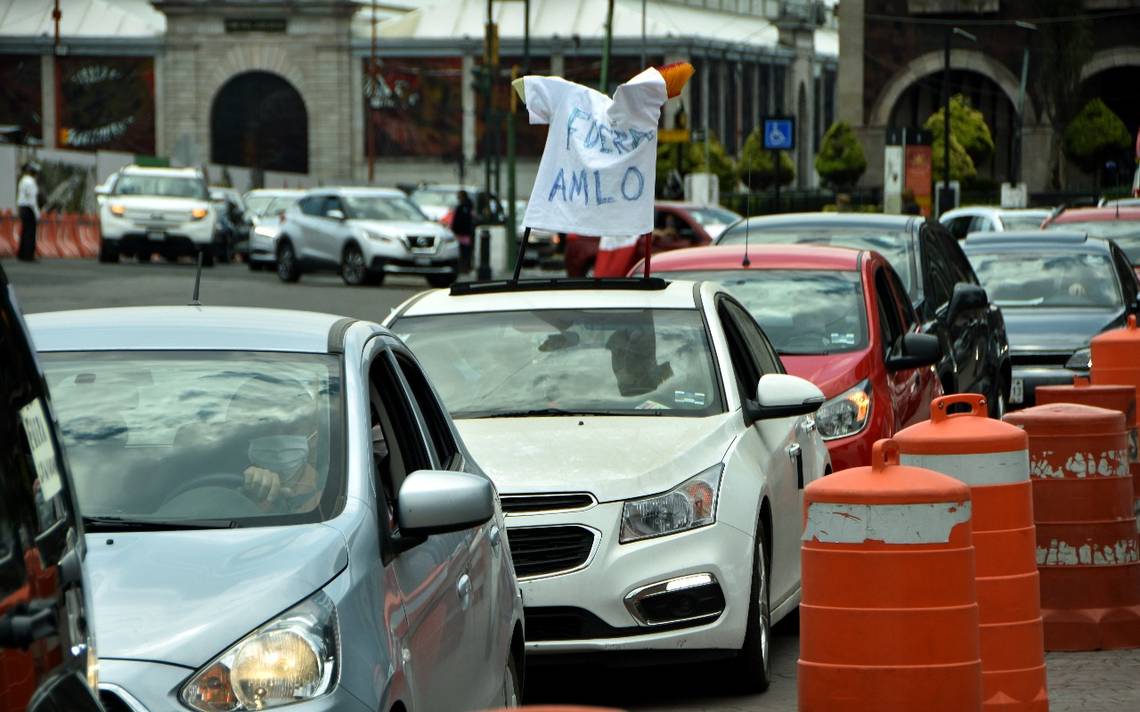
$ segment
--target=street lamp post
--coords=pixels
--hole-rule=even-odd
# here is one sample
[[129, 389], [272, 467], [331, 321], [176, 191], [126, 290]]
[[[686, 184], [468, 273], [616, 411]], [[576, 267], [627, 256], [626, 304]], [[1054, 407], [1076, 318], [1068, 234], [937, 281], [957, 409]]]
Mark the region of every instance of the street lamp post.
[[950, 197], [950, 155], [951, 151], [950, 136], [950, 66], [951, 41], [954, 35], [959, 35], [975, 42], [977, 38], [972, 34], [957, 27], [947, 28], [945, 36], [943, 84], [944, 138], [943, 144], [944, 154], [944, 166], [943, 187], [938, 202], [939, 214], [946, 211]]

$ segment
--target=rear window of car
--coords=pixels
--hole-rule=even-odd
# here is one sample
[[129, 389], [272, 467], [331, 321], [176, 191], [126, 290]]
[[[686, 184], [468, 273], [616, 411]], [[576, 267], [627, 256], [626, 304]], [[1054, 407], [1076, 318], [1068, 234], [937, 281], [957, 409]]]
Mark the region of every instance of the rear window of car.
[[1123, 302], [1115, 271], [1108, 255], [1075, 251], [1047, 251], [1038, 245], [1023, 252], [999, 251], [983, 253], [971, 251], [969, 256], [978, 277], [991, 299], [1002, 308], [1018, 308], [1022, 307], [1109, 308], [1121, 306]]
[[1088, 221], [1056, 222], [1052, 223], [1045, 229], [1085, 232], [1090, 236], [1113, 240], [1127, 255], [1131, 263], [1140, 265], [1140, 221], [1122, 220], [1109, 220], [1107, 221]]
[[908, 232], [839, 225], [832, 227], [815, 226], [800, 228], [790, 225], [771, 226], [747, 226], [743, 220], [725, 231], [717, 240], [717, 245], [734, 244], [744, 244], [746, 240], [758, 244], [814, 244], [876, 251], [883, 255], [895, 270], [911, 299], [915, 300], [920, 293], [916, 278], [917, 258], [914, 237]]
[[134, 195], [185, 198], [205, 200], [209, 199], [209, 193], [205, 182], [198, 178], [191, 177], [136, 174], [122, 174], [117, 180], [113, 190], [114, 195]]

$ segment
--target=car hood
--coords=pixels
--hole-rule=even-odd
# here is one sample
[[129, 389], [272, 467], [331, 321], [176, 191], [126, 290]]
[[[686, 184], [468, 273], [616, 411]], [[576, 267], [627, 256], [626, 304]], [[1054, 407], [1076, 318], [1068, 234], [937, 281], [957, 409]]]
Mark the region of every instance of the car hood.
[[789, 374], [803, 378], [818, 386], [826, 398], [830, 399], [851, 388], [870, 375], [871, 367], [868, 350], [823, 355], [797, 355], [781, 354], [780, 358]]
[[342, 533], [324, 524], [184, 531], [89, 533], [86, 562], [93, 599], [99, 656], [107, 658], [159, 661], [196, 669], [272, 617], [317, 591], [347, 566], [347, 547]]
[[349, 221], [354, 225], [376, 233], [399, 238], [406, 235], [428, 235], [443, 236], [448, 234], [448, 230], [438, 223], [427, 221], [397, 221], [375, 220], [354, 220]]
[[720, 461], [743, 424], [739, 411], [707, 417], [623, 416], [586, 416], [462, 419], [455, 421], [464, 441], [473, 456], [503, 494], [567, 492], [590, 492], [601, 502], [630, 499], [663, 492]]
[[1105, 330], [1123, 325], [1125, 317], [1123, 308], [1100, 309], [1090, 308], [1007, 308], [1002, 309], [1011, 352], [1071, 352], [1086, 346], [1092, 337]]
[[217, 209], [211, 202], [205, 199], [136, 195], [108, 195], [105, 201], [116, 204], [120, 204], [129, 209], [165, 211], [189, 210], [208, 207], [216, 211]]

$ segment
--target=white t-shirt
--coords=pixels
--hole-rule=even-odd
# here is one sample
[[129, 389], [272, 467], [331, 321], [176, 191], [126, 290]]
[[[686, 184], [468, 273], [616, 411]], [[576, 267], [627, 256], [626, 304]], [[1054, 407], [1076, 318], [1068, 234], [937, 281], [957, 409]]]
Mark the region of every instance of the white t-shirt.
[[548, 123], [550, 127], [539, 169], [527, 206], [524, 225], [531, 228], [588, 235], [636, 235], [652, 231], [659, 112], [667, 99], [665, 80], [656, 69], [649, 68], [618, 88], [613, 99], [593, 89], [557, 77], [525, 76], [525, 99], [532, 124]]
[[35, 180], [31, 175], [26, 174], [21, 177], [18, 183], [18, 193], [17, 206], [31, 208], [38, 218], [39, 213], [38, 198], [38, 186]]

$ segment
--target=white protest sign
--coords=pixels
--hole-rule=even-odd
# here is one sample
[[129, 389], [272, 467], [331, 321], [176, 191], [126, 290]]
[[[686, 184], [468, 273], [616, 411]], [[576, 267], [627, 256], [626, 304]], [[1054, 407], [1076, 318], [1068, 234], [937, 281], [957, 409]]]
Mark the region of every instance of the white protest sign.
[[524, 80], [525, 100], [532, 124], [548, 123], [550, 127], [535, 183], [527, 206], [524, 225], [531, 228], [588, 235], [638, 235], [652, 231], [658, 120], [667, 96], [666, 82], [658, 70], [650, 68], [618, 87], [613, 98], [589, 88], [558, 77], [527, 76]]
[[41, 494], [45, 502], [58, 494], [63, 487], [58, 462], [49, 430], [50, 426], [41, 399], [37, 398], [19, 410], [40, 486]]

